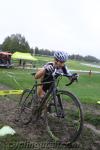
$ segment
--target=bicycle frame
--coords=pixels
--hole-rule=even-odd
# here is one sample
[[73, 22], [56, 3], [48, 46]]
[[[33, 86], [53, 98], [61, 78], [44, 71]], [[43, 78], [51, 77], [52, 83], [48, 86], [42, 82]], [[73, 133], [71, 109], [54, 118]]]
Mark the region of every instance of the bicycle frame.
[[[18, 108], [21, 110], [19, 116], [23, 124], [26, 125], [32, 121], [34, 123], [40, 119], [42, 118], [46, 123], [46, 127], [48, 132], [52, 138], [56, 141], [59, 141], [60, 143], [64, 142], [64, 144], [68, 144], [68, 142], [72, 143], [73, 142], [78, 138], [82, 130], [83, 125], [83, 121], [82, 108], [78, 98], [72, 93], [66, 90], [61, 89], [63, 90], [58, 89], [58, 85], [60, 80], [60, 77], [64, 76], [62, 73], [61, 75], [57, 77], [54, 76], [53, 81], [40, 83], [36, 80], [32, 88], [30, 89], [26, 89], [23, 93], [21, 98], [22, 102], [21, 108]], [[38, 86], [40, 86], [50, 83], [51, 83], [51, 85], [44, 96], [41, 100], [39, 100], [38, 91], [37, 93]], [[72, 84], [75, 80], [76, 82], [77, 76], [75, 73], [74, 75], [68, 84], [66, 84], [67, 86]], [[59, 126], [55, 126], [55, 128], [52, 127], [52, 122], [54, 122]], [[76, 113], [73, 116], [72, 113], [73, 113], [72, 110]], [[62, 132], [63, 124], [64, 125], [64, 129]], [[68, 121], [68, 125], [67, 123], [65, 127], [65, 123]], [[61, 134], [56, 133], [59, 131], [60, 131]], [[70, 77], [71, 76], [65, 75], [66, 77]], [[63, 133], [65, 137], [63, 139], [63, 135], [62, 135]], [[74, 131], [73, 133], [73, 137], [71, 132]], [[53, 105], [53, 109], [51, 109], [52, 107], [52, 103]], [[71, 123], [73, 125], [70, 127]], [[68, 140], [67, 138], [66, 140], [67, 136], [68, 134]], [[68, 111], [71, 110], [71, 113]], [[28, 115], [28, 118], [25, 116]], [[67, 134], [66, 133], [67, 131], [69, 133]], [[68, 119], [68, 115], [69, 115], [69, 119]], [[58, 130], [57, 132], [54, 131]], [[58, 125], [62, 124], [61, 125], [61, 126]], [[66, 95], [66, 100], [65, 98]], [[63, 102], [64, 99], [64, 104]], [[73, 107], [74, 109], [71, 108]], [[53, 99], [53, 103], [52, 101]], [[29, 101], [29, 105], [28, 103]], [[78, 111], [78, 115], [77, 113]], [[73, 126], [73, 130], [72, 129]]]
[[[38, 97], [37, 92], [38, 85], [39, 86], [45, 84], [52, 83], [50, 88], [49, 89], [46, 93], [44, 97], [41, 102], [41, 104], [36, 111], [36, 114], [38, 111], [39, 116], [44, 108], [45, 104], [49, 102], [49, 96], [52, 95], [52, 98], [54, 102], [55, 109], [57, 116], [59, 116], [58, 112], [59, 113], [57, 109], [58, 105], [57, 107], [57, 96], [56, 98], [57, 94], [57, 90], [58, 92], [56, 84], [56, 80], [54, 77], [54, 81], [41, 83], [38, 84], [36, 79], [34, 86], [33, 84], [33, 86], [31, 90], [31, 92], [34, 91], [35, 97]], [[61, 100], [58, 94], [58, 102], [60, 106], [61, 110], [62, 117], [64, 117], [64, 112]]]

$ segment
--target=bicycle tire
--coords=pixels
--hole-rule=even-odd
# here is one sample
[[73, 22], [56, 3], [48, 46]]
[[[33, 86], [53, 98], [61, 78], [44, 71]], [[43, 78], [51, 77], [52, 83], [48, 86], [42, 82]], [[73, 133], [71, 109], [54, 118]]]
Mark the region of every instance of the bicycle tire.
[[[81, 104], [78, 98], [72, 93], [68, 91], [65, 91], [61, 90], [56, 93], [56, 99], [58, 99], [58, 95], [60, 95], [61, 100], [63, 100], [63, 103], [62, 103], [65, 115], [64, 117], [60, 116], [62, 117], [57, 116], [55, 109], [55, 107], [51, 108], [53, 109], [51, 113], [46, 112], [46, 124], [47, 130], [49, 134], [52, 138], [54, 140], [57, 142], [60, 142], [62, 144], [70, 144], [76, 141], [80, 135], [82, 131], [83, 127], [83, 112]], [[73, 110], [71, 110], [72, 108], [73, 106]], [[75, 118], [78, 117], [79, 115], [79, 118]], [[71, 119], [72, 116], [72, 121]], [[75, 125], [75, 130], [74, 128]], [[63, 94], [63, 98], [62, 96]], [[79, 120], [76, 120], [77, 119]], [[66, 135], [63, 135], [64, 134]]]
[[25, 125], [29, 124], [32, 120], [32, 110], [31, 105], [32, 107], [33, 94], [31, 90], [29, 89], [25, 89], [21, 95], [19, 103], [19, 119], [23, 125]]

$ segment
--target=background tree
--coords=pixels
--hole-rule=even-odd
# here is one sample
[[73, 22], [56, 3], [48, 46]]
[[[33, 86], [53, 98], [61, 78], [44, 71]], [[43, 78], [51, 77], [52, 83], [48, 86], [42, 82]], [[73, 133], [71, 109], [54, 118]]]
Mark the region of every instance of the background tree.
[[98, 62], [96, 63], [100, 62], [100, 59], [99, 61], [96, 57], [88, 55], [89, 56], [85, 56], [84, 59], [85, 61], [92, 62]]
[[[32, 54], [33, 55], [53, 56], [54, 55], [54, 51], [50, 51], [49, 49], [39, 49], [36, 45], [35, 49], [31, 48], [30, 47], [27, 41], [26, 41], [24, 36], [21, 36], [21, 34], [13, 34], [10, 36], [6, 37], [3, 43], [1, 45], [0, 43], [0, 48], [1, 50], [13, 53], [17, 51], [22, 52], [28, 52]], [[94, 62], [98, 63], [99, 62], [100, 64], [100, 60], [93, 56], [91, 56], [89, 55], [84, 57], [78, 54], [71, 54], [73, 55], [69, 55], [69, 59], [81, 61]]]
[[0, 51], [2, 51], [2, 44], [0, 44]]
[[71, 54], [73, 55], [69, 55], [69, 59], [82, 61], [93, 62], [99, 63], [100, 61], [100, 60], [93, 56], [91, 56], [89, 55], [84, 57], [80, 55]]
[[21, 34], [13, 34], [10, 36], [6, 37], [3, 43], [2, 44], [2, 50], [5, 51], [12, 52], [13, 53], [17, 51], [22, 52], [30, 52], [30, 50], [31, 52], [30, 47], [27, 41], [26, 41], [24, 36], [21, 36]]

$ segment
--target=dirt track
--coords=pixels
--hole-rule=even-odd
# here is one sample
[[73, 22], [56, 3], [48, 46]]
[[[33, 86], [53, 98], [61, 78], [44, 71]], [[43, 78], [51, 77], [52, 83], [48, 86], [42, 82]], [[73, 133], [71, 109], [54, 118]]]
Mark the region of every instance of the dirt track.
[[[52, 141], [45, 129], [44, 123], [45, 122], [41, 121], [34, 125], [35, 124], [30, 123], [29, 125], [25, 126], [20, 126], [16, 124], [15, 123], [16, 107], [18, 104], [18, 100], [19, 98], [20, 97], [12, 95], [14, 96], [9, 95], [11, 96], [1, 96], [0, 99], [0, 122], [1, 126], [6, 125], [8, 125], [12, 127], [16, 131], [17, 135], [21, 136], [23, 138], [21, 139], [27, 140], [33, 142], [52, 142]], [[82, 134], [78, 140], [77, 140], [76, 144], [77, 144], [79, 148], [76, 149], [89, 150], [99, 150], [100, 146], [100, 140], [99, 142], [100, 136], [100, 129], [98, 129], [94, 126], [90, 124], [87, 122], [85, 122], [84, 127], [83, 133]], [[90, 105], [89, 110], [91, 113], [92, 109], [94, 109], [96, 110], [93, 112], [99, 112], [95, 107], [93, 108]], [[59, 148], [60, 147], [56, 148], [54, 144], [53, 150], [55, 150]], [[83, 105], [85, 106], [83, 107], [87, 109], [88, 106], [87, 105]], [[67, 149], [63, 147], [59, 149]], [[2, 87], [2, 89], [4, 88], [6, 87]], [[0, 137], [0, 141], [2, 141], [1, 139]], [[72, 148], [73, 150], [73, 145]], [[6, 88], [7, 90], [7, 87]]]

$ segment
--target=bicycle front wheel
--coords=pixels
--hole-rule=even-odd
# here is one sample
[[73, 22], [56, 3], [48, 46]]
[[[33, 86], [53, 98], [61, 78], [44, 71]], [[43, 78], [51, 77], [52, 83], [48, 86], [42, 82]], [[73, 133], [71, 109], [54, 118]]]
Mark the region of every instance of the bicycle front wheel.
[[51, 137], [57, 142], [59, 142], [63, 144], [70, 144], [77, 140], [77, 139], [81, 133], [83, 126], [83, 118], [82, 107], [78, 99], [75, 95], [68, 91], [58, 91], [56, 95], [56, 106], [51, 106], [51, 113], [47, 112], [46, 116], [46, 120], [47, 130]]

